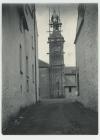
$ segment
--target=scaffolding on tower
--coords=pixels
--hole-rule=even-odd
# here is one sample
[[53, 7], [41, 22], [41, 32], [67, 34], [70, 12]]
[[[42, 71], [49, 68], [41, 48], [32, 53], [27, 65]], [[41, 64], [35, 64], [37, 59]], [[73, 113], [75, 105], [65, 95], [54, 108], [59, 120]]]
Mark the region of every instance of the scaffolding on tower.
[[57, 14], [55, 9], [54, 8], [52, 15], [49, 7], [49, 36], [48, 40], [49, 46], [49, 63], [50, 65], [49, 70], [50, 74], [49, 78], [50, 82], [50, 95], [52, 98], [63, 97], [64, 97], [64, 60], [63, 53], [64, 55], [63, 49], [64, 39], [62, 35], [61, 34], [61, 28], [62, 24], [60, 18], [60, 11], [58, 7], [58, 12]]

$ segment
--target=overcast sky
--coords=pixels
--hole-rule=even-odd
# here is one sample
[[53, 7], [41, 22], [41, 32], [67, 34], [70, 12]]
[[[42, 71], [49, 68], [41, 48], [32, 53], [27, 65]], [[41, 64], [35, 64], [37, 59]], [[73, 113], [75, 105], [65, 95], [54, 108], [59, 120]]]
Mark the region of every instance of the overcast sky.
[[47, 44], [49, 33], [47, 32], [49, 28], [48, 24], [49, 20], [49, 6], [52, 12], [54, 8], [55, 8], [57, 12], [59, 6], [60, 11], [62, 26], [62, 34], [65, 40], [64, 47], [64, 53], [65, 51], [64, 58], [64, 62], [66, 66], [75, 66], [76, 62], [75, 57], [75, 50], [74, 41], [76, 32], [77, 20], [77, 5], [75, 4], [61, 4], [59, 5], [55, 4], [51, 5], [47, 4], [37, 4], [36, 7], [36, 14], [37, 18], [38, 32], [39, 36], [38, 41], [39, 57], [39, 59], [40, 59], [48, 63], [49, 63], [49, 57], [47, 53], [49, 52], [49, 45]]

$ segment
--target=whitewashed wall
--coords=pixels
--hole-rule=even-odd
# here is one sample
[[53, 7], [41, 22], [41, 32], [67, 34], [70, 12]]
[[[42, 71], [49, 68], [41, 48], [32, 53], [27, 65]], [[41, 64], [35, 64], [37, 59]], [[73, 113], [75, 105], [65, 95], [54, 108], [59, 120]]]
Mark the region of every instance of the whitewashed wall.
[[[34, 27], [34, 21], [33, 23], [34, 18], [32, 19], [28, 13], [28, 15], [26, 18], [26, 19], [28, 23], [29, 31], [25, 30], [22, 33], [20, 30], [19, 26], [20, 20], [18, 12], [18, 5], [8, 5], [5, 7], [3, 7], [2, 18], [2, 64], [2, 77], [3, 81], [2, 86], [2, 105], [3, 125], [6, 126], [7, 122], [10, 117], [10, 116], [14, 115], [19, 111], [21, 107], [23, 107], [27, 106], [36, 102], [35, 87], [35, 80], [33, 84], [32, 76], [33, 78], [32, 71], [32, 63], [34, 66], [34, 76], [35, 74], [35, 52], [34, 50], [36, 49], [32, 49], [32, 43], [33, 43], [34, 48], [38, 46], [34, 46], [34, 40], [32, 41], [32, 35], [34, 39], [34, 31], [33, 25]], [[29, 67], [28, 65], [29, 71], [29, 93], [27, 93], [26, 88], [26, 56], [28, 56], [29, 60]], [[20, 43], [22, 47], [22, 70], [23, 74], [21, 76], [20, 71], [20, 66], [19, 53]], [[38, 73], [38, 66], [36, 69]], [[21, 84], [22, 86], [22, 93], [21, 90]], [[36, 36], [36, 41], [37, 39], [37, 34]], [[37, 59], [36, 62], [37, 63], [38, 63]], [[23, 7], [24, 8], [25, 4]]]
[[76, 42], [76, 55], [77, 65], [79, 68], [79, 87], [80, 95], [78, 98], [78, 100], [82, 102], [85, 106], [90, 107], [93, 109], [97, 110], [98, 100], [98, 12], [97, 5], [95, 4], [86, 4], [86, 8], [84, 18], [84, 22], [79, 35]]

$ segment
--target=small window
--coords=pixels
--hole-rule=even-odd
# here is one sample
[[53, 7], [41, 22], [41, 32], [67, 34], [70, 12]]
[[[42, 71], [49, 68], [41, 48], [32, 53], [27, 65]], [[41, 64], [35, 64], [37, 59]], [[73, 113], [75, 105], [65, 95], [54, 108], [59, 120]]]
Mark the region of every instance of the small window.
[[23, 74], [22, 69], [22, 47], [20, 43], [19, 54], [19, 59], [20, 63], [19, 61], [20, 67], [20, 74]]
[[69, 92], [73, 91], [72, 90], [70, 86], [69, 88]]
[[27, 89], [26, 89], [28, 93], [29, 91], [29, 80], [27, 78]]
[[29, 92], [29, 68], [28, 70], [29, 66], [28, 68], [29, 63], [28, 60], [28, 56], [26, 56], [26, 91]]
[[28, 78], [29, 71], [28, 70], [28, 56], [26, 56], [26, 77]]
[[20, 85], [20, 86], [21, 96], [22, 94], [22, 85]]
[[32, 37], [32, 49], [34, 49], [34, 47], [33, 36]]

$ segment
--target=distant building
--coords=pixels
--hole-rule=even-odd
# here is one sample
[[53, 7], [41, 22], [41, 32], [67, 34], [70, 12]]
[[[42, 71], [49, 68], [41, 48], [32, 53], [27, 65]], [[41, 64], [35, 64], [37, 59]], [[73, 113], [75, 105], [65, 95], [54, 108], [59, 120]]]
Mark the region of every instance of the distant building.
[[[65, 98], [69, 100], [69, 99], [73, 100], [77, 99], [78, 93], [78, 82], [77, 75], [77, 71], [76, 67], [65, 67], [64, 72], [64, 92]], [[40, 100], [43, 99], [51, 98], [50, 97], [50, 87], [49, 74], [50, 76], [49, 68], [49, 64], [41, 60], [39, 60], [39, 92]]]
[[50, 22], [49, 25], [49, 29], [53, 29], [49, 31], [50, 32], [48, 40], [49, 46], [49, 60], [50, 64], [49, 68], [50, 72], [50, 93], [51, 97], [55, 98], [58, 97], [64, 97], [64, 62], [63, 49], [64, 39], [62, 35], [61, 34], [61, 26], [62, 24], [60, 20], [60, 16], [57, 14], [56, 13], [54, 9], [53, 15], [49, 18], [52, 18], [48, 21]]
[[43, 60], [39, 60], [39, 92], [40, 100], [46, 98], [50, 98], [50, 91], [49, 78], [49, 64], [46, 64], [48, 63], [41, 61]]
[[86, 106], [90, 107], [97, 110], [98, 104], [98, 5], [96, 4], [80, 4], [78, 8], [78, 15], [77, 28], [75, 41], [76, 47], [76, 63], [77, 67], [79, 70], [79, 94], [80, 92], [79, 101], [80, 101]]
[[65, 72], [65, 82], [64, 86], [65, 92], [65, 96], [68, 100], [69, 99], [73, 100], [77, 98], [78, 94], [78, 85], [77, 72], [76, 67], [66, 67], [65, 70], [64, 74]]
[[26, 4], [3, 4], [2, 7], [2, 73], [3, 79], [2, 88], [3, 92], [2, 97], [2, 112], [3, 118], [2, 116], [3, 122], [3, 127], [6, 127], [8, 121], [11, 116], [16, 114], [20, 109], [21, 108], [32, 104], [37, 102], [39, 98], [39, 79], [38, 66], [38, 38], [37, 27], [35, 11], [35, 5], [33, 4], [30, 5]]

